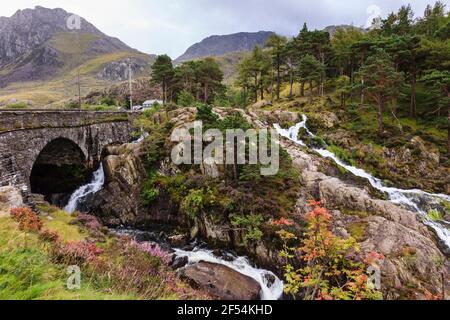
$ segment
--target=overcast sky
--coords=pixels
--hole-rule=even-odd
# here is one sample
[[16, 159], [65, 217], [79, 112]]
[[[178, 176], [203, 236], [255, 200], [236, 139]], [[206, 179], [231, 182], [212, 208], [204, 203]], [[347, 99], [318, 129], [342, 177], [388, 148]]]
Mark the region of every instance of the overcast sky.
[[[210, 35], [233, 33], [243, 31], [258, 31], [262, 30], [273, 31], [286, 35], [296, 35], [305, 21], [313, 28], [323, 28], [329, 25], [340, 24], [353, 24], [357, 26], [363, 26], [371, 20], [371, 16], [379, 13], [383, 16], [405, 4], [411, 3], [416, 15], [422, 16], [427, 4], [433, 4], [436, 0], [296, 0], [136, 0], [36, 0], [21, 0], [7, 1], [3, 0], [0, 7], [0, 16], [12, 16], [18, 9], [31, 8], [37, 5], [52, 8], [60, 7], [85, 18], [106, 34], [119, 38], [129, 45], [146, 53], [166, 53], [175, 58], [180, 55], [191, 45]], [[444, 0], [448, 10], [450, 6], [450, 0]]]

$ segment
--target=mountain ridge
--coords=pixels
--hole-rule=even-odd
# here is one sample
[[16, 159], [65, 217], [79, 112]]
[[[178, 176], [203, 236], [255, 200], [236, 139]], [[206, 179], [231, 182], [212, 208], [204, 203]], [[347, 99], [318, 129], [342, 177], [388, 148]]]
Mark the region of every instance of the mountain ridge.
[[274, 32], [270, 31], [259, 31], [257, 32], [242, 32], [224, 35], [212, 35], [189, 47], [184, 54], [183, 54], [174, 61], [178, 63], [200, 58], [211, 56], [221, 56], [230, 53], [251, 51], [256, 45], [263, 46], [267, 40]]
[[128, 61], [132, 58], [131, 67], [134, 75], [138, 76], [148, 72], [155, 56], [142, 53], [132, 48], [117, 38], [108, 36], [84, 18], [80, 17], [81, 29], [74, 31], [69, 28], [67, 24], [68, 18], [74, 15], [60, 8], [51, 9], [36, 5], [35, 9], [27, 9], [19, 10], [10, 17], [0, 17], [0, 104], [8, 104], [8, 100], [24, 100], [22, 87], [32, 91], [41, 91], [41, 87], [45, 87], [46, 98], [34, 100], [31, 94], [25, 95], [27, 99], [42, 105], [51, 104], [62, 98], [61, 91], [68, 92], [63, 98], [69, 98], [75, 94], [73, 85], [79, 71], [84, 82], [89, 85], [97, 88], [125, 80], [128, 75]]

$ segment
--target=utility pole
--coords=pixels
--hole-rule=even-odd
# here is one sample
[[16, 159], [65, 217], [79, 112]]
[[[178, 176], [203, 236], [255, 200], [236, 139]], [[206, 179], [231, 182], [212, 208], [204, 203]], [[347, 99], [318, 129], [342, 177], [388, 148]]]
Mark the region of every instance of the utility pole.
[[130, 57], [128, 67], [129, 81], [130, 99], [130, 109], [131, 111], [133, 107], [133, 103], [132, 94], [133, 94], [132, 87], [132, 72], [131, 63], [131, 59]]
[[80, 75], [80, 71], [78, 67], [77, 74], [77, 78], [78, 92], [79, 102], [78, 100], [79, 104], [79, 109], [82, 109], [82, 105], [81, 92]]

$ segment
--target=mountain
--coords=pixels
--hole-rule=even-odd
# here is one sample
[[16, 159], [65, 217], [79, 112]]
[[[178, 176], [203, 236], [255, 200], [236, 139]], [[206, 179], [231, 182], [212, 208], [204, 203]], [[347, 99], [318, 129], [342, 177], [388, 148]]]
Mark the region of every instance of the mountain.
[[51, 9], [37, 6], [33, 9], [18, 10], [12, 17], [0, 17], [0, 104], [7, 104], [9, 100], [23, 100], [27, 98], [31, 103], [41, 106], [63, 100], [74, 95], [74, 82], [79, 72], [82, 79], [85, 84], [82, 89], [84, 93], [88, 86], [98, 88], [126, 79], [128, 72], [128, 62], [131, 57], [132, 70], [135, 75], [143, 74], [149, 70], [155, 56], [144, 54], [130, 47], [118, 39], [106, 35], [85, 19], [80, 18], [81, 28], [75, 32], [69, 29], [67, 21], [73, 14], [59, 8]]
[[212, 56], [221, 56], [230, 53], [250, 51], [257, 45], [263, 46], [266, 42], [270, 35], [274, 34], [273, 32], [263, 31], [252, 33], [244, 32], [227, 35], [217, 35], [211, 36], [192, 46], [182, 55], [174, 61], [178, 63], [191, 60], [198, 58]]

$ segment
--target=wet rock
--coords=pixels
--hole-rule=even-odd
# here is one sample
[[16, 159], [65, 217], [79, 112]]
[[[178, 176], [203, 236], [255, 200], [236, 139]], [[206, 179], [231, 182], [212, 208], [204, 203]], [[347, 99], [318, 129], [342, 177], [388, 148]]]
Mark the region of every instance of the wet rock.
[[264, 276], [265, 282], [266, 282], [268, 287], [271, 288], [275, 282], [276, 281], [276, 277], [272, 274], [266, 274]]
[[171, 265], [171, 267], [173, 270], [177, 270], [182, 268], [186, 266], [187, 265], [189, 261], [188, 257], [178, 257], [174, 255], [173, 258]]
[[241, 274], [226, 266], [207, 262], [200, 262], [200, 263], [186, 267], [185, 269], [180, 270], [179, 274], [181, 278], [187, 281], [195, 288], [203, 289], [209, 293], [213, 298], [221, 300], [260, 300], [261, 288], [258, 282], [251, 278]]
[[220, 249], [217, 249], [213, 251], [213, 255], [225, 261], [231, 262], [235, 260], [235, 258], [231, 255], [225, 251]]
[[172, 247], [179, 248], [186, 246], [189, 240], [187, 236], [185, 235], [176, 235], [168, 237], [168, 240]]

